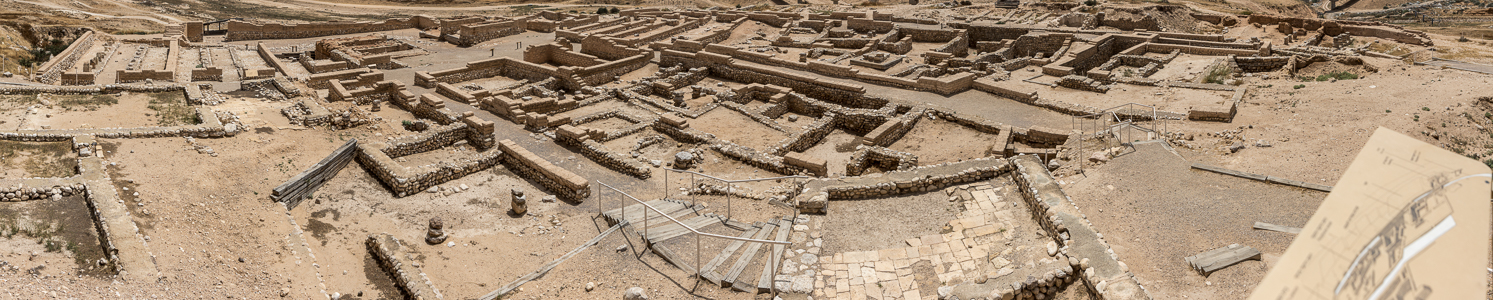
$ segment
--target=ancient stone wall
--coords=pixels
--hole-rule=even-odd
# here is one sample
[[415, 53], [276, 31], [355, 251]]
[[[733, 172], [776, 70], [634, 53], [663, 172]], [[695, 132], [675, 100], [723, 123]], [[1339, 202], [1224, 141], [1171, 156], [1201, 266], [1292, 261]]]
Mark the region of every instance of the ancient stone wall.
[[554, 165], [509, 140], [498, 141], [499, 148], [504, 152], [503, 159], [506, 165], [515, 173], [534, 181], [545, 187], [562, 199], [575, 202], [579, 202], [590, 196], [589, 183], [585, 179], [569, 171]]
[[897, 27], [894, 23], [890, 22], [879, 21], [861, 18], [850, 18], [846, 20], [847, 28], [854, 31], [861, 32], [884, 33], [890, 32]]
[[61, 52], [56, 54], [46, 63], [36, 69], [37, 75], [35, 81], [48, 84], [55, 84], [61, 79], [61, 75], [72, 67], [88, 48], [92, 47], [96, 37], [96, 32], [89, 30], [80, 35], [76, 40]]
[[401, 241], [386, 233], [369, 234], [366, 244], [369, 251], [378, 263], [382, 270], [387, 273], [407, 299], [441, 299], [442, 296], [422, 270], [412, 265], [413, 257], [409, 257], [407, 250], [411, 245], [406, 245]]
[[362, 22], [348, 23], [338, 22], [295, 24], [290, 25], [273, 23], [269, 24], [257, 24], [235, 20], [231, 20], [224, 23], [226, 30], [225, 41], [310, 38], [323, 36], [397, 30], [413, 28], [424, 28], [423, 24], [432, 24], [428, 17], [420, 16], [408, 17], [410, 18], [393, 19], [377, 22]]

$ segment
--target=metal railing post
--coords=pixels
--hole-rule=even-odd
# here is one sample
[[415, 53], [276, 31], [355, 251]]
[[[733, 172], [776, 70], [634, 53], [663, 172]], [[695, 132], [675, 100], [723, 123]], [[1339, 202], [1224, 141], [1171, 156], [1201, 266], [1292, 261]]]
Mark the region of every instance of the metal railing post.
[[695, 174], [691, 173], [691, 185], [687, 188], [687, 192], [689, 192], [691, 196], [691, 207], [697, 205], [697, 193], [691, 190], [698, 187], [698, 185], [695, 178]]
[[669, 181], [668, 176], [669, 172], [663, 172], [664, 174], [664, 186], [663, 193], [661, 197], [664, 199], [667, 199], [671, 192], [669, 189]]

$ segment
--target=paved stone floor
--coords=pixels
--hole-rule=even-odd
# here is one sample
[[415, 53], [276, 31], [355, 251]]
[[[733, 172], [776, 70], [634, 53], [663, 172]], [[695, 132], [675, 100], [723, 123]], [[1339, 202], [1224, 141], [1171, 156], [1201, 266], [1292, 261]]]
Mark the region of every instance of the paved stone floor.
[[[1035, 224], [1031, 221], [1015, 219], [1029, 217], [1023, 206], [1003, 199], [997, 195], [998, 190], [986, 182], [970, 186], [969, 193], [973, 199], [963, 199], [964, 211], [960, 212], [955, 220], [948, 222], [948, 233], [934, 234], [907, 240], [907, 247], [876, 250], [835, 253], [822, 264], [823, 271], [815, 281], [814, 297], [826, 299], [937, 299], [936, 287], [974, 279], [988, 270], [1002, 268], [1006, 265], [992, 265], [992, 261], [1009, 264], [1010, 259], [991, 259], [991, 253], [1008, 254], [1014, 249], [1007, 241], [1015, 232], [1013, 228], [1023, 221]], [[924, 266], [931, 266], [931, 272], [917, 266]]]

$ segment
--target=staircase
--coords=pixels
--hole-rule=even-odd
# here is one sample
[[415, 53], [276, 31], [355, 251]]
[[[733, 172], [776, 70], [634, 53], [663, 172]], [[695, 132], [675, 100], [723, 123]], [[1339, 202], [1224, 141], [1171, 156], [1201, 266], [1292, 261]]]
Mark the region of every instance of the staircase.
[[[781, 261], [786, 247], [758, 242], [732, 241], [715, 256], [696, 271], [683, 257], [658, 244], [690, 233], [689, 229], [670, 221], [661, 214], [649, 210], [645, 220], [643, 204], [636, 204], [603, 212], [603, 217], [612, 225], [623, 223], [625, 228], [639, 236], [645, 237], [649, 249], [670, 263], [688, 272], [694, 273], [714, 285], [740, 292], [760, 293], [771, 291], [775, 273], [771, 262]], [[692, 205], [680, 200], [660, 199], [645, 203], [697, 230], [719, 223], [743, 231], [736, 237], [763, 240], [787, 241], [793, 224], [792, 216], [776, 217], [769, 221], [746, 224], [711, 213], [703, 213], [704, 205]]]
[[183, 35], [183, 25], [165, 25], [164, 36], [167, 37], [175, 37]]

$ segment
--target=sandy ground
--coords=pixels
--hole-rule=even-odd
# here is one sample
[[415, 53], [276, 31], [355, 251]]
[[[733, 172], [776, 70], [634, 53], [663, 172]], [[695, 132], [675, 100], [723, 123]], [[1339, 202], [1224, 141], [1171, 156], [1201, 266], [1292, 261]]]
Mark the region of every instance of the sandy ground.
[[[389, 278], [371, 264], [362, 242], [368, 234], [387, 232], [413, 245], [418, 263], [448, 298], [475, 298], [536, 269], [605, 229], [593, 212], [622, 203], [615, 195], [577, 204], [531, 202], [531, 216], [507, 215], [506, 190], [522, 187], [536, 200], [544, 193], [534, 183], [516, 179], [501, 166], [441, 185], [469, 189], [451, 194], [427, 192], [397, 199], [356, 165], [344, 170], [310, 200], [289, 211], [268, 199], [267, 191], [326, 155], [346, 138], [377, 139], [406, 134], [394, 123], [410, 116], [395, 109], [384, 110], [385, 124], [336, 132], [290, 126], [278, 111], [290, 103], [237, 98], [214, 108], [236, 112], [251, 129], [233, 138], [197, 140], [220, 153], [215, 157], [195, 152], [183, 138], [102, 140], [108, 171], [132, 212], [162, 278], [155, 282], [118, 282], [88, 262], [98, 257], [95, 231], [83, 224], [79, 198], [0, 204], [0, 242], [0, 292], [10, 299], [65, 298], [277, 298], [284, 288], [288, 299], [321, 299], [334, 292], [370, 299], [395, 296]], [[1233, 123], [1178, 121], [1172, 130], [1193, 137], [1175, 145], [1182, 158], [1125, 156], [1086, 174], [1062, 176], [1073, 198], [1157, 299], [1243, 297], [1289, 241], [1290, 235], [1249, 230], [1244, 224], [1257, 220], [1288, 226], [1303, 224], [1322, 195], [1181, 169], [1183, 160], [1331, 185], [1375, 127], [1384, 126], [1471, 154], [1488, 155], [1488, 107], [1474, 98], [1487, 95], [1488, 75], [1410, 65], [1395, 60], [1366, 59], [1382, 71], [1357, 80], [1301, 82], [1292, 78], [1245, 78], [1251, 90]], [[754, 296], [701, 285], [652, 254], [644, 254], [636, 235], [619, 231], [511, 295], [509, 299], [570, 299], [613, 298], [627, 287], [640, 286], [657, 298], [750, 299]], [[836, 234], [827, 236], [826, 251], [850, 251], [894, 245], [912, 237], [938, 232], [955, 211], [936, 193], [836, 203], [822, 222]], [[498, 139], [511, 139], [560, 166], [645, 199], [676, 194], [687, 178], [655, 169], [652, 178], [640, 180], [605, 169], [574, 151], [482, 111], [477, 116], [498, 122]], [[972, 90], [946, 97], [865, 83], [868, 92], [905, 104], [929, 103], [1011, 125], [1069, 128], [1071, 117]], [[151, 110], [124, 96], [106, 110], [40, 108], [28, 115], [33, 100], [5, 97], [0, 128], [139, 126], [155, 125]], [[553, 40], [552, 34], [528, 32], [466, 48], [425, 41], [414, 44], [439, 54], [402, 58], [412, 68], [385, 71], [387, 78], [412, 84], [414, 72], [449, 69], [494, 55], [521, 57], [520, 43], [531, 46]], [[919, 152], [924, 164], [979, 155], [957, 146], [988, 138], [924, 120], [896, 147]], [[761, 150], [785, 137], [725, 108], [692, 122], [693, 126]], [[1247, 262], [1204, 278], [1184, 269], [1179, 258], [1235, 242], [1257, 247], [1267, 254], [1262, 262]], [[718, 196], [691, 197], [743, 222], [763, 221], [790, 211], [761, 201]], [[706, 150], [705, 164], [693, 169], [731, 180], [775, 175]], [[89, 21], [116, 29], [165, 17], [133, 6], [87, 0], [78, 3], [138, 17]], [[855, 138], [839, 129], [806, 152], [828, 158], [832, 177], [843, 170], [847, 154], [833, 148]], [[1193, 79], [1213, 58], [1184, 56], [1152, 78]], [[1439, 53], [1476, 60], [1486, 57], [1485, 47], [1438, 36]], [[452, 246], [421, 244], [425, 223], [434, 216], [447, 221]], [[1160, 103], [1218, 96], [1176, 93], [1159, 100], [1149, 89], [1125, 90], [1116, 94]], [[336, 6], [288, 0], [254, 4], [319, 13]], [[667, 141], [641, 150], [641, 158], [661, 158], [688, 147]], [[471, 155], [471, 149], [408, 157], [413, 164]], [[20, 160], [6, 160], [4, 178], [40, 173]], [[748, 21], [726, 43], [743, 42], [768, 27]], [[108, 63], [110, 70], [123, 68], [136, 49], [122, 47]], [[663, 244], [679, 253], [695, 247], [693, 240], [686, 236]], [[307, 45], [316, 38], [266, 41], [272, 47]], [[232, 66], [227, 49], [213, 49], [214, 66]], [[657, 65], [623, 76], [627, 81], [651, 75]], [[1234, 154], [1220, 148], [1241, 140], [1250, 146]], [[250, 67], [268, 65], [251, 52], [242, 56]], [[782, 182], [769, 182], [742, 187], [758, 193]], [[608, 145], [623, 146], [653, 131], [647, 130]], [[739, 87], [740, 83], [708, 79], [699, 84]], [[708, 232], [730, 235], [739, 232], [715, 224]], [[1310, 74], [1343, 69], [1320, 65], [1303, 71]], [[723, 243], [707, 240], [699, 245], [706, 254]], [[1072, 285], [1059, 299], [1082, 298]], [[796, 122], [777, 121], [794, 129], [811, 119], [803, 116]], [[39, 11], [34, 5], [11, 2], [18, 10]], [[388, 32], [392, 36], [415, 37], [415, 30]], [[1271, 32], [1244, 26], [1230, 33]], [[469, 105], [452, 103], [454, 111], [472, 110]], [[597, 282], [596, 291], [584, 291], [586, 282]], [[894, 6], [890, 11], [925, 10]], [[486, 12], [432, 12], [439, 15]], [[411, 86], [416, 95], [429, 90]], [[947, 14], [942, 9], [919, 14]], [[367, 11], [371, 18], [390, 17]]]

